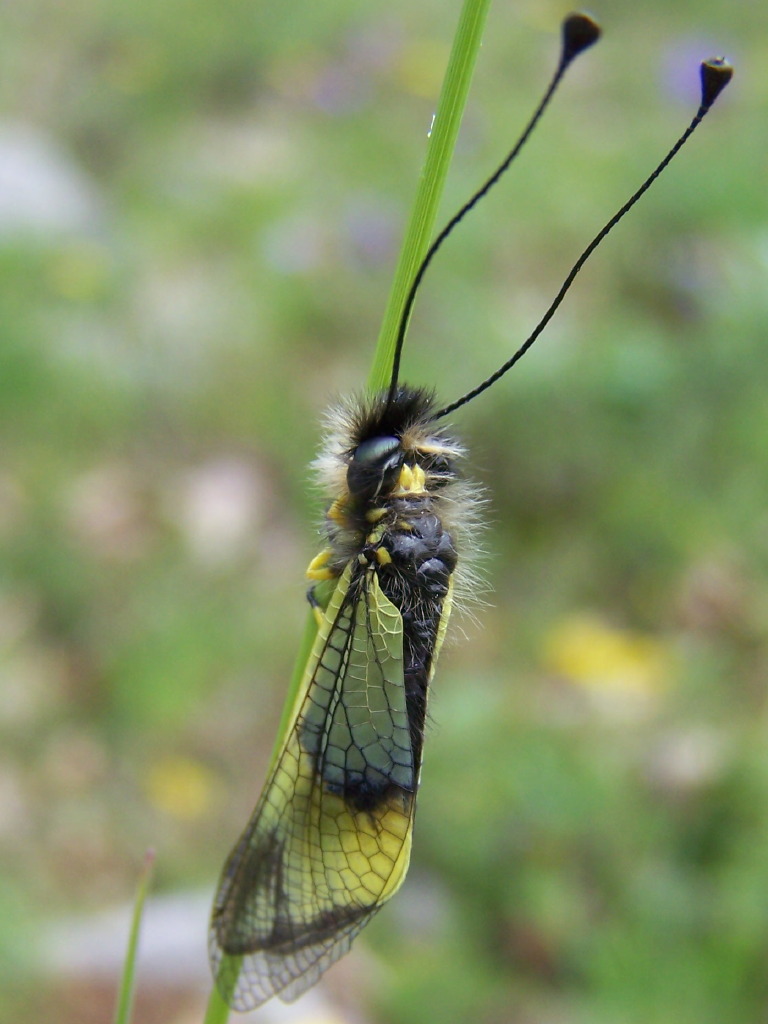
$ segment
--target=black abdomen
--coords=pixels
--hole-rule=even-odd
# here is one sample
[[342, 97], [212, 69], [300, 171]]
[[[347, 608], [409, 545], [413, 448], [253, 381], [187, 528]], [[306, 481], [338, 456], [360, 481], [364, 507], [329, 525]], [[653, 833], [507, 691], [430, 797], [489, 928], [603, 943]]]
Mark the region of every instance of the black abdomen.
[[441, 519], [434, 510], [434, 501], [429, 498], [397, 500], [399, 516], [395, 525], [383, 535], [382, 541], [393, 561], [378, 569], [379, 582], [385, 594], [399, 610], [403, 621], [403, 648], [406, 700], [416, 780], [420, 771], [428, 687], [432, 665], [432, 660], [445, 601], [458, 558], [453, 539], [443, 527]]

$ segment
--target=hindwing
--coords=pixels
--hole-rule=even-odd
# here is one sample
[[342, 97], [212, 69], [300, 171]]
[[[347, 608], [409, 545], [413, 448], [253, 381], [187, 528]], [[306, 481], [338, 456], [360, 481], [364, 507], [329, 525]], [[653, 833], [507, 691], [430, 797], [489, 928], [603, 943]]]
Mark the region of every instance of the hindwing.
[[409, 730], [404, 680], [402, 616], [381, 589], [375, 570], [354, 560], [347, 565], [327, 606], [294, 706], [289, 725], [255, 812], [225, 866], [214, 907], [209, 946], [217, 982], [230, 1005], [239, 1010], [254, 1008], [276, 994], [288, 1002], [307, 990], [328, 967], [349, 949], [352, 939], [401, 884], [408, 866], [417, 776]]

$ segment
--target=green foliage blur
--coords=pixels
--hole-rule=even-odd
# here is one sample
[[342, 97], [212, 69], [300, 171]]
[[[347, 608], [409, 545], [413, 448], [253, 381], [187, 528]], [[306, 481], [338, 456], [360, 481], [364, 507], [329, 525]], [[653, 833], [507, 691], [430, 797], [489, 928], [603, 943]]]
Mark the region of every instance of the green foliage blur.
[[[511, 376], [454, 418], [473, 454], [471, 472], [490, 498], [482, 567], [491, 587], [444, 652], [435, 684], [410, 879], [326, 982], [356, 1019], [391, 1024], [758, 1024], [768, 1018], [768, 418], [766, 126], [768, 19], [760, 4], [605, 2], [592, 5], [606, 36], [577, 66], [518, 165], [452, 239], [427, 277], [411, 326], [403, 375], [450, 400], [496, 368], [531, 330], [581, 250], [682, 131], [698, 102], [698, 60], [724, 51], [736, 66], [735, 80], [688, 148], [583, 271], [552, 326]], [[86, 1019], [75, 996], [48, 974], [40, 943], [51, 921], [129, 900], [145, 847], [155, 846], [160, 891], [210, 890], [258, 795], [305, 616], [303, 569], [318, 547], [319, 502], [307, 474], [325, 404], [364, 382], [459, 7], [435, 0], [313, 3], [10, 0], [0, 15], [0, 652], [0, 1021]], [[556, 58], [561, 4], [525, 1], [493, 8], [443, 209], [446, 219], [496, 164], [535, 105]]]

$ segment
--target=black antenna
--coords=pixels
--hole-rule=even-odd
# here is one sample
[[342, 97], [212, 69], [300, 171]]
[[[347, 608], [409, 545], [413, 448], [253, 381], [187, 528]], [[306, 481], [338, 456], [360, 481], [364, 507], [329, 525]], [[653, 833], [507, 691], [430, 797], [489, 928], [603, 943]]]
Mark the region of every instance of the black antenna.
[[555, 73], [543, 97], [525, 129], [512, 149], [498, 168], [449, 221], [431, 244], [413, 279], [403, 307], [398, 329], [387, 401], [387, 406], [393, 402], [397, 388], [402, 350], [409, 320], [417, 292], [426, 271], [436, 253], [453, 230], [464, 217], [488, 192], [498, 181], [524, 146], [553, 96], [566, 70], [575, 57], [595, 43], [599, 38], [601, 29], [591, 17], [582, 13], [574, 13], [564, 19], [561, 29], [561, 53]]
[[536, 341], [556, 311], [577, 275], [587, 260], [609, 233], [650, 187], [670, 163], [698, 126], [721, 92], [731, 79], [733, 72], [731, 65], [721, 56], [702, 62], [700, 67], [701, 85], [701, 102], [696, 114], [685, 131], [660, 163], [640, 187], [606, 224], [585, 249], [574, 265], [552, 303], [532, 333], [508, 361], [482, 383], [433, 415], [432, 420], [440, 419], [471, 401], [493, 384], [517, 363]]

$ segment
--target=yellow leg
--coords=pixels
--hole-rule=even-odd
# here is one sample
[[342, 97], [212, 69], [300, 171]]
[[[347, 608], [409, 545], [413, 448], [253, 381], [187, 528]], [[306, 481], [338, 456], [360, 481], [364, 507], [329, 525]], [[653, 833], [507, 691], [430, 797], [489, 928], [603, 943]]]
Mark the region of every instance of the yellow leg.
[[336, 574], [327, 564], [333, 552], [327, 548], [322, 551], [312, 559], [307, 569], [306, 574], [308, 579], [318, 581], [322, 581], [335, 578]]

